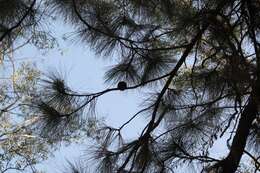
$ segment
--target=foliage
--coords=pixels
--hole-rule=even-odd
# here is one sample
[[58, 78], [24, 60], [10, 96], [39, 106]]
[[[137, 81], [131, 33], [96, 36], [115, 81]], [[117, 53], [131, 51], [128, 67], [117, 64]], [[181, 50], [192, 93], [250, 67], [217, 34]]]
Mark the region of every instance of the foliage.
[[7, 172], [11, 170], [18, 170], [22, 171], [25, 170], [35, 172], [35, 169], [33, 165], [47, 158], [49, 148], [46, 140], [40, 138], [32, 134], [33, 133], [30, 126], [36, 120], [28, 118], [24, 115], [27, 109], [18, 106], [23, 102], [30, 100], [32, 90], [35, 91], [35, 86], [37, 81], [39, 77], [39, 73], [32, 64], [31, 66], [28, 62], [27, 64], [21, 64], [20, 68], [13, 73], [11, 73], [10, 79], [6, 78], [6, 80], [2, 79], [1, 90], [1, 110], [0, 119], [1, 123], [0, 128], [0, 172]]
[[52, 150], [50, 146], [50, 141], [35, 135], [31, 127], [35, 122], [36, 119], [31, 116], [32, 112], [29, 111], [28, 103], [30, 102], [34, 96], [33, 94], [37, 91], [37, 84], [40, 78], [41, 74], [36, 65], [31, 62], [16, 62], [16, 51], [24, 47], [28, 46], [28, 44], [33, 45], [40, 50], [44, 49], [46, 51], [57, 45], [55, 38], [45, 31], [41, 31], [42, 28], [40, 26], [44, 15], [46, 19], [46, 11], [35, 5], [36, 1], [19, 1], [21, 0], [7, 1], [5, 0], [0, 2], [0, 86], [0, 119], [1, 123], [0, 128], [0, 172], [20, 171], [27, 172], [32, 172], [36, 173], [35, 165], [47, 158]]
[[[126, 90], [142, 89], [152, 91], [144, 100], [143, 108], [128, 121], [120, 127], [116, 128], [101, 124], [100, 130], [94, 129], [97, 149], [93, 153], [93, 159], [98, 160], [97, 172], [170, 172], [176, 167], [190, 163], [198, 165], [198, 170], [202, 172], [211, 172], [234, 173], [243, 162], [242, 156], [247, 155], [255, 162], [257, 172], [259, 161], [259, 120], [260, 86], [260, 45], [259, 41], [260, 23], [260, 5], [258, 0], [157, 0], [50, 0], [42, 4], [46, 9], [57, 17], [61, 17], [68, 23], [74, 26], [79, 38], [83, 43], [87, 43], [100, 55], [115, 58], [117, 63], [105, 73], [105, 81], [114, 84], [121, 82], [128, 82]], [[32, 100], [31, 110], [36, 120], [34, 133], [57, 141], [62, 140], [68, 135], [72, 136], [81, 130], [83, 124], [95, 114], [95, 104], [98, 98], [107, 93], [120, 90], [120, 87], [111, 88], [95, 93], [79, 93], [72, 90], [67, 84], [63, 76], [54, 74], [49, 75], [43, 82], [43, 90], [48, 89], [47, 95], [42, 91], [37, 92]], [[149, 119], [146, 126], [137, 138], [129, 141], [125, 141], [120, 131], [138, 115], [148, 115]], [[225, 139], [229, 150], [227, 156], [220, 158], [212, 158], [209, 152], [215, 142], [220, 138]], [[3, 36], [13, 33], [28, 20], [23, 19], [14, 29], [3, 29]], [[10, 9], [10, 14], [1, 18], [7, 17], [13, 13]], [[28, 17], [32, 13], [26, 13]]]

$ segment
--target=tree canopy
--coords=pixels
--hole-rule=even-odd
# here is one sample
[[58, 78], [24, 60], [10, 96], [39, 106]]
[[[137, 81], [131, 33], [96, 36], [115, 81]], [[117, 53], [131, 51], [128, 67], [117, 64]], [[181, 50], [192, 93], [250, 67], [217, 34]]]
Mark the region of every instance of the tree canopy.
[[[1, 0], [0, 5], [0, 42], [2, 46], [9, 47], [16, 41], [31, 36], [36, 39], [32, 44], [44, 43], [52, 41], [46, 29], [38, 34], [42, 25], [56, 17], [62, 19], [68, 24], [73, 26], [78, 39], [83, 44], [87, 44], [99, 55], [105, 58], [110, 57], [116, 62], [105, 74], [105, 82], [110, 84], [114, 87], [91, 93], [87, 91], [83, 93], [72, 90], [61, 74], [51, 73], [40, 81], [41, 85], [35, 89], [34, 94], [26, 102], [29, 112], [34, 112], [29, 116], [37, 120], [30, 126], [33, 134], [56, 142], [78, 133], [83, 125], [88, 124], [89, 129], [94, 126], [98, 128], [85, 135], [94, 138], [96, 148], [92, 152], [91, 158], [100, 161], [96, 166], [96, 172], [109, 173], [138, 172], [172, 172], [187, 164], [193, 163], [197, 166], [196, 171], [200, 172], [233, 173], [241, 171], [244, 163], [242, 156], [249, 157], [252, 161], [251, 167], [254, 172], [259, 171], [259, 136], [260, 82], [260, 0], [48, 0], [15, 0], [11, 2], [7, 0]], [[112, 127], [108, 124], [100, 123], [91, 119], [95, 113], [95, 103], [104, 95], [111, 92], [119, 91], [123, 92], [128, 90], [138, 90], [143, 97], [142, 109], [134, 115], [120, 127]], [[126, 140], [121, 132], [135, 117], [144, 115], [148, 116], [145, 127], [136, 139]], [[217, 140], [224, 140], [229, 152], [221, 158], [212, 157], [210, 150]], [[71, 165], [71, 171], [76, 172], [77, 168]], [[43, 50], [49, 48], [42, 45]], [[88, 165], [87, 161], [81, 164]]]

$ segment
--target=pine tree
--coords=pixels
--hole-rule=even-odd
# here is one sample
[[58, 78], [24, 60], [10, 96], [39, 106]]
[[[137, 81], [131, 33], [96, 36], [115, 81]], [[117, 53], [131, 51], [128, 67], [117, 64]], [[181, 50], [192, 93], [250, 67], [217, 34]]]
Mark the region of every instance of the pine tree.
[[[71, 134], [78, 128], [93, 111], [97, 99], [107, 93], [116, 91], [133, 90], [140, 88], [146, 90], [156, 91], [144, 99], [145, 107], [119, 128], [114, 128], [107, 125], [100, 130], [97, 142], [100, 146], [94, 153], [93, 158], [101, 161], [96, 171], [106, 173], [119, 172], [171, 172], [174, 167], [186, 162], [201, 165], [201, 171], [208, 172], [235, 173], [238, 169], [243, 155], [248, 155], [255, 163], [257, 172], [259, 165], [259, 118], [260, 96], [260, 4], [259, 0], [51, 0], [45, 3], [58, 16], [62, 16], [65, 20], [75, 27], [81, 41], [88, 44], [98, 53], [105, 57], [112, 56], [117, 58], [118, 63], [105, 73], [105, 81], [119, 86], [124, 83], [124, 90], [120, 87], [110, 88], [100, 92], [83, 94], [71, 90], [60, 76], [52, 75], [45, 80], [44, 93], [39, 94], [33, 103], [41, 118], [37, 125], [40, 134], [56, 138]], [[120, 132], [132, 119], [141, 114], [149, 115], [150, 119], [138, 138], [132, 141], [125, 142]], [[209, 152], [215, 142], [221, 138], [225, 138], [229, 151], [225, 158], [212, 158]]]

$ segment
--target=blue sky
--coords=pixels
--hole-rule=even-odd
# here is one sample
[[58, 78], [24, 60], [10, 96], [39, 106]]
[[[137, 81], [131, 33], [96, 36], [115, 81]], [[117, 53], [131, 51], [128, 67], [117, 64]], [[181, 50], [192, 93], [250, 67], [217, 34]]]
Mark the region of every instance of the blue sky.
[[[57, 37], [60, 45], [46, 54], [41, 54], [39, 50], [31, 46], [29, 46], [23, 49], [17, 50], [15, 56], [28, 61], [35, 62], [37, 66], [42, 72], [47, 73], [50, 71], [56, 70], [65, 74], [69, 86], [76, 91], [94, 92], [103, 90], [109, 87], [108, 84], [104, 84], [103, 76], [105, 71], [111, 65], [111, 61], [107, 60], [100, 56], [95, 54], [95, 52], [85, 43], [74, 41], [78, 38], [72, 37], [73, 41], [69, 39], [65, 41], [62, 38], [63, 34], [72, 31], [68, 26], [58, 22], [53, 24], [52, 29], [53, 35]], [[97, 106], [97, 115], [105, 118], [107, 124], [116, 127], [120, 126], [138, 111], [138, 105], [141, 101], [141, 97], [142, 97], [138, 91], [114, 91], [116, 92], [109, 93], [99, 98]], [[61, 146], [61, 149], [57, 151], [46, 161], [39, 166], [43, 170], [47, 172], [59, 172], [66, 164], [66, 159], [73, 158], [72, 161], [83, 156], [87, 148], [86, 144], [81, 145], [77, 144], [73, 144], [70, 146]], [[142, 118], [138, 118], [126, 128], [123, 132], [127, 137], [132, 138], [139, 132], [144, 124], [144, 117]]]
[[[74, 30], [59, 21], [53, 23], [52, 30], [54, 36], [57, 37], [60, 45], [46, 54], [41, 54], [37, 49], [30, 46], [24, 49], [18, 50], [15, 55], [20, 58], [25, 58], [30, 61], [36, 62], [37, 66], [45, 73], [52, 70], [57, 70], [66, 74], [66, 78], [70, 87], [77, 91], [94, 92], [103, 90], [109, 87], [107, 84], [104, 84], [103, 76], [106, 69], [108, 69], [111, 64], [111, 58], [105, 58], [95, 54], [95, 52], [87, 45], [89, 44], [77, 41], [78, 37], [71, 37], [74, 41], [69, 39], [65, 41], [62, 38], [63, 34], [67, 33]], [[142, 100], [142, 94], [140, 94], [138, 90], [134, 91], [116, 91], [102, 96], [98, 101], [97, 111], [99, 116], [105, 118], [107, 123], [112, 126], [117, 127], [121, 125], [140, 109], [139, 105]], [[58, 150], [47, 160], [38, 166], [40, 169], [44, 170], [48, 173], [59, 173], [66, 165], [66, 159], [73, 161], [84, 157], [88, 148], [86, 140], [86, 143], [81, 145], [77, 144], [72, 144], [69, 146], [61, 146], [60, 150]], [[145, 124], [145, 117], [141, 117], [134, 120], [122, 133], [129, 138], [135, 137]], [[227, 151], [224, 139], [216, 142], [215, 147], [213, 147], [212, 152], [213, 156], [224, 156]], [[179, 173], [184, 172], [179, 169]]]

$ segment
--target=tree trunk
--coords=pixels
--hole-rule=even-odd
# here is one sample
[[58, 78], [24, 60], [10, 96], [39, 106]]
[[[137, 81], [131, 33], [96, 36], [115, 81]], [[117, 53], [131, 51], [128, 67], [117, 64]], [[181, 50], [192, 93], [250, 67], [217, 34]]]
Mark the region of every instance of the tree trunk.
[[244, 149], [246, 145], [247, 139], [249, 135], [250, 129], [252, 125], [252, 123], [255, 118], [257, 114], [257, 109], [256, 98], [255, 98], [251, 96], [248, 103], [245, 108], [240, 118], [236, 133], [233, 140], [228, 156], [220, 163], [220, 167], [222, 167], [222, 173], [235, 173], [239, 165], [239, 163], [243, 154]]

